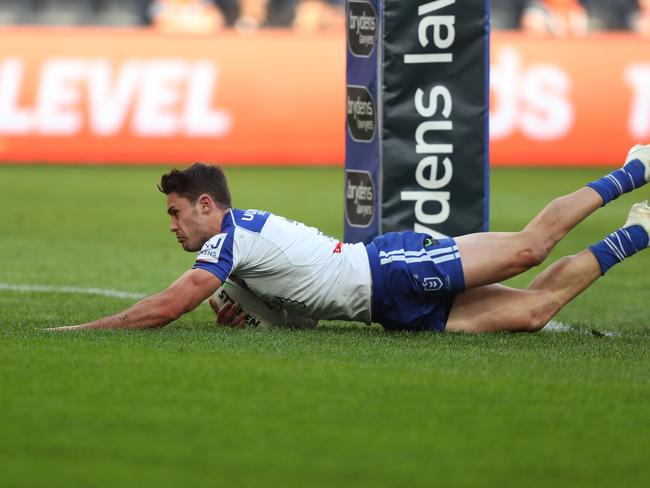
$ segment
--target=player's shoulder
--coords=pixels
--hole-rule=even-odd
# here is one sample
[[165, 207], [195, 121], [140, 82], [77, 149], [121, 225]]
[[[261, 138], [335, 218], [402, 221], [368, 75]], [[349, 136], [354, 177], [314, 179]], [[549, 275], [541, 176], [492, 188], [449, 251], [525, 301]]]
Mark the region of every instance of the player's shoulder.
[[273, 215], [269, 212], [264, 210], [252, 209], [244, 210], [236, 208], [230, 209], [230, 216], [233, 226], [253, 232], [258, 233], [263, 229], [269, 219]]
[[236, 236], [240, 240], [248, 236], [252, 237], [255, 235], [263, 234], [268, 238], [274, 239], [280, 236], [286, 236], [286, 234], [299, 234], [304, 236], [305, 234], [323, 235], [319, 230], [308, 226], [303, 223], [263, 210], [252, 209], [246, 210], [236, 209], [232, 209], [229, 213], [229, 224], [228, 231], [233, 228], [245, 230]]

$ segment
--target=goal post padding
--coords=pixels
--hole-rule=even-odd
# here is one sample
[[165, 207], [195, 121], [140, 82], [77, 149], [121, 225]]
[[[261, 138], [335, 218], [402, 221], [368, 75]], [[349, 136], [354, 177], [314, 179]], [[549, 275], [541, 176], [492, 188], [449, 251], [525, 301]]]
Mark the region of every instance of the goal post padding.
[[349, 0], [346, 7], [347, 37], [346, 156], [345, 169], [345, 240], [349, 242], [369, 242], [374, 236], [391, 231], [415, 230], [437, 236], [453, 236], [488, 230], [489, 206], [489, 0]]

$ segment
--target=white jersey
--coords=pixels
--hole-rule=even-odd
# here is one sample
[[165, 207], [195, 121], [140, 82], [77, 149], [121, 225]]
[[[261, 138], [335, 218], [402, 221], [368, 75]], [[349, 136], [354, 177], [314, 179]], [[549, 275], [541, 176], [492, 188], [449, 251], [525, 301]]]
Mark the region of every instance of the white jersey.
[[241, 284], [269, 303], [299, 314], [316, 319], [340, 319], [360, 321], [370, 323], [371, 305], [371, 275], [367, 252], [364, 244], [344, 244], [318, 230], [264, 211], [231, 209], [224, 217], [221, 233], [211, 238], [201, 249], [194, 267], [211, 272], [223, 282], [229, 278]]

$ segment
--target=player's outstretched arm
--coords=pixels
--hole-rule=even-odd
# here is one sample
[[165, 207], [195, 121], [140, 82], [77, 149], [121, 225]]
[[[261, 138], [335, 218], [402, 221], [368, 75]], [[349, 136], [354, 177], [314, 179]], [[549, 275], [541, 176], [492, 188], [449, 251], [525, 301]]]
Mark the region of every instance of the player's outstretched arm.
[[136, 329], [158, 327], [164, 326], [177, 319], [182, 315], [192, 310], [213, 294], [221, 285], [221, 281], [211, 273], [200, 269], [193, 269], [186, 272], [165, 290], [140, 301], [121, 313], [80, 325], [59, 327], [47, 329], [53, 331], [67, 331], [71, 330], [121, 328]]

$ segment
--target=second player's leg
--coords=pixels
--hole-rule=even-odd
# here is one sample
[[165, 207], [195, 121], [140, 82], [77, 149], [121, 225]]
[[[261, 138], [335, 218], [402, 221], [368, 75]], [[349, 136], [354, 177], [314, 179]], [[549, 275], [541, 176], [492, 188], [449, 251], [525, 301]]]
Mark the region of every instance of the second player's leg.
[[451, 331], [479, 332], [510, 331], [535, 331], [541, 328], [564, 306], [615, 265], [645, 249], [650, 245], [650, 207], [645, 202], [633, 205], [624, 226], [581, 253], [560, 259], [543, 272], [524, 290], [518, 290], [499, 285], [487, 285], [468, 290], [457, 295], [447, 322], [446, 330]]
[[457, 296], [451, 311], [445, 330], [452, 332], [460, 331], [474, 333], [505, 331], [518, 331], [534, 332], [539, 330], [564, 306], [593, 283], [601, 274], [600, 265], [592, 253], [588, 250], [574, 256], [566, 257], [555, 263], [536, 278], [526, 290], [519, 290], [496, 284], [479, 287], [462, 293]]
[[557, 243], [574, 227], [601, 206], [623, 194], [643, 185], [650, 179], [650, 146], [637, 145], [631, 149], [623, 167], [571, 194], [555, 199], [535, 217], [523, 231], [512, 233], [485, 233], [466, 235], [456, 239], [463, 266], [466, 290], [477, 287], [499, 282], [523, 272], [541, 263]]
[[482, 233], [466, 235], [456, 238], [460, 256], [462, 261], [466, 288], [470, 289], [488, 284], [497, 283], [521, 273], [542, 262], [557, 243], [574, 227], [601, 206], [603, 202], [597, 192], [585, 186], [572, 194], [555, 199], [536, 216], [522, 232], [502, 233]]

